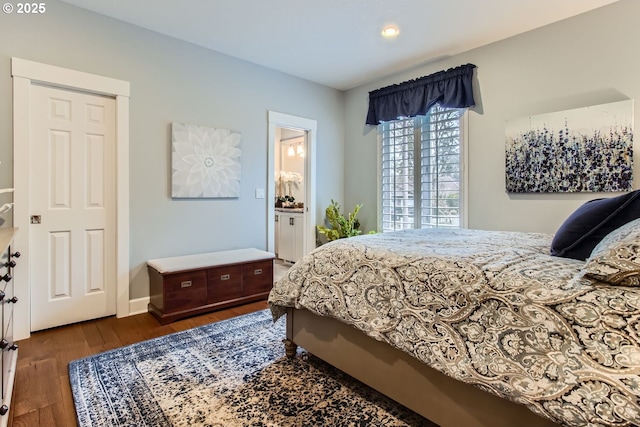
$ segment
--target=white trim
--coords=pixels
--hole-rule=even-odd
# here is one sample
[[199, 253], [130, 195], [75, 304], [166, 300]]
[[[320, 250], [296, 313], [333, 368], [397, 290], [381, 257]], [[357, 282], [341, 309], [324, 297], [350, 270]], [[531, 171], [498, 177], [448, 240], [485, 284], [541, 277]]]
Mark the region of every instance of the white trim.
[[379, 130], [378, 125], [376, 128], [376, 136], [377, 158], [376, 156], [377, 164], [377, 181], [376, 185], [377, 195], [377, 228], [378, 232], [382, 232], [383, 215], [382, 214], [382, 205], [383, 205], [381, 184], [382, 178], [382, 134]]
[[267, 251], [275, 253], [275, 241], [274, 237], [275, 217], [275, 140], [276, 128], [280, 127], [300, 130], [306, 132], [305, 174], [304, 179], [305, 187], [304, 214], [304, 227], [305, 233], [303, 241], [303, 253], [306, 254], [315, 249], [316, 237], [316, 211], [315, 207], [316, 195], [316, 142], [317, 124], [316, 120], [299, 117], [272, 111], [268, 111], [268, 146], [267, 169]]
[[129, 302], [129, 306], [128, 310], [130, 315], [134, 315], [146, 313], [148, 312], [148, 305], [150, 302], [150, 297], [141, 297], [143, 298], [133, 299]]
[[116, 215], [116, 275], [117, 279], [116, 316], [120, 318], [130, 315], [129, 306], [130, 281], [129, 277], [130, 239], [129, 232], [130, 228], [129, 215], [130, 210], [129, 199], [129, 96], [119, 95], [116, 99]]
[[468, 176], [468, 143], [469, 131], [468, 133], [469, 125], [469, 109], [466, 108], [460, 119], [461, 157], [461, 170], [462, 174], [461, 179], [462, 186], [461, 203], [461, 228], [468, 228], [468, 217], [469, 219], [468, 204], [469, 185]]
[[13, 82], [14, 188], [14, 226], [20, 229], [14, 240], [14, 248], [21, 251], [20, 263], [26, 268], [16, 268], [14, 277], [15, 294], [22, 303], [14, 306], [14, 340], [27, 339], [30, 335], [30, 312], [29, 223], [30, 207], [29, 203], [30, 107], [30, 88], [33, 81], [59, 87], [85, 91], [114, 97], [116, 101], [116, 205], [116, 295], [117, 301], [116, 313], [118, 317], [130, 316], [129, 285], [129, 101], [130, 86], [128, 82], [35, 62], [13, 57], [11, 62]]
[[106, 77], [73, 70], [13, 57], [11, 62], [12, 68], [12, 76], [24, 77], [29, 79], [33, 82], [38, 82], [50, 84], [60, 87], [87, 91], [93, 93], [111, 96], [130, 96], [130, 83], [128, 82]]

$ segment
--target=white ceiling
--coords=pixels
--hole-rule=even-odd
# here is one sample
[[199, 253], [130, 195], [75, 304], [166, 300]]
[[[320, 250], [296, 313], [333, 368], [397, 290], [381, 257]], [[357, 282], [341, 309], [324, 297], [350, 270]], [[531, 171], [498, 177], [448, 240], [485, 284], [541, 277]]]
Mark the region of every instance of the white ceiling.
[[[346, 90], [401, 70], [453, 55], [564, 19], [618, 0], [123, 0], [62, 0], [68, 3], [157, 32], [337, 89]], [[392, 40], [383, 39], [380, 33], [383, 27], [391, 22], [400, 28], [400, 35]]]

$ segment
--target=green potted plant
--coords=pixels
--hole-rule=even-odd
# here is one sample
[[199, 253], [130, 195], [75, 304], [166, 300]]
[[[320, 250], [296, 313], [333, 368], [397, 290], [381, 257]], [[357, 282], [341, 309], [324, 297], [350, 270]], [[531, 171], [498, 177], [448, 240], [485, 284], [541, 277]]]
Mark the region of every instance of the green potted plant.
[[326, 236], [327, 240], [330, 241], [336, 240], [342, 238], [353, 237], [361, 234], [360, 225], [357, 215], [362, 205], [360, 204], [356, 205], [353, 212], [348, 214], [346, 217], [340, 212], [340, 204], [332, 199], [330, 204], [326, 209], [326, 218], [331, 227], [331, 229], [323, 225], [317, 225], [318, 232]]

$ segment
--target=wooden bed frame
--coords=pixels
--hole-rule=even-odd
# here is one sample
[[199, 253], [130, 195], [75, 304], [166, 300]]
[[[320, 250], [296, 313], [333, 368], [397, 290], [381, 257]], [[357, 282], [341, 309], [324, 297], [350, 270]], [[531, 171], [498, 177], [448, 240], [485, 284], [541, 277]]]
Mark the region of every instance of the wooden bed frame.
[[373, 388], [442, 427], [511, 427], [516, 426], [539, 427], [559, 427], [555, 423], [537, 415], [524, 406], [498, 397], [478, 388], [453, 379], [431, 368], [405, 353], [382, 342], [377, 341], [354, 328], [331, 318], [318, 316], [306, 310], [288, 309], [285, 346], [288, 357], [293, 357], [298, 346]]

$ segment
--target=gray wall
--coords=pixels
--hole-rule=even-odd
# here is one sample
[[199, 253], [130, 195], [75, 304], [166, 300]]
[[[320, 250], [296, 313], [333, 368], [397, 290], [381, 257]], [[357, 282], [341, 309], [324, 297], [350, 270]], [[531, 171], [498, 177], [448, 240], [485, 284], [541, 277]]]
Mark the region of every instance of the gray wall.
[[[640, 2], [636, 0], [623, 0], [591, 12], [477, 49], [403, 72], [346, 92], [345, 205], [350, 208], [359, 202], [365, 204], [361, 211], [363, 228], [376, 228], [377, 180], [376, 130], [364, 128], [368, 100], [368, 91], [466, 63], [477, 64], [477, 106], [469, 112], [469, 228], [532, 231], [553, 233], [566, 217], [585, 200], [613, 195], [588, 193], [566, 194], [510, 195], [505, 192], [505, 136], [505, 121], [514, 118], [629, 99], [640, 99], [640, 50], [637, 45], [640, 31], [637, 21], [640, 16]], [[639, 183], [638, 146], [635, 142], [635, 189]], [[637, 111], [634, 119], [636, 130], [639, 122]]]
[[[130, 121], [130, 240], [131, 299], [149, 295], [145, 261], [152, 258], [245, 247], [266, 248], [267, 200], [254, 199], [254, 189], [267, 187], [267, 133], [267, 111], [271, 110], [317, 120], [317, 217], [324, 218], [324, 208], [331, 198], [343, 199], [342, 157], [344, 132], [344, 93], [148, 31], [53, 0], [48, 0], [45, 15], [0, 15], [0, 187], [12, 186], [12, 113], [10, 57], [16, 57], [124, 80], [131, 82]], [[236, 130], [242, 133], [242, 169], [241, 194], [238, 199], [199, 200], [171, 200], [170, 195], [170, 123], [175, 121]], [[334, 165], [336, 156], [339, 160], [337, 167], [327, 168], [322, 165]]]

